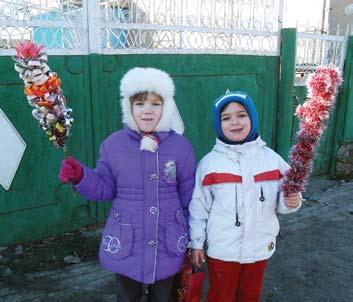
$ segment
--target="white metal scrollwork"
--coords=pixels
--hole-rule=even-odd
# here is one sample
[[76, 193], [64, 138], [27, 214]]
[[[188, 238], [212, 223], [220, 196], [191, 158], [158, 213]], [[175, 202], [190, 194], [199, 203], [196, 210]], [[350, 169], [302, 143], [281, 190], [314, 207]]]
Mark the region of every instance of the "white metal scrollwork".
[[31, 40], [44, 45], [50, 54], [107, 53], [225, 53], [267, 54], [271, 55], [278, 54], [278, 35], [281, 23], [283, 0], [124, 0], [0, 0], [0, 55], [13, 54], [16, 43], [22, 40]]
[[44, 45], [48, 49], [62, 50], [60, 53], [70, 52], [70, 54], [85, 52], [85, 46], [84, 39], [86, 39], [84, 27], [86, 20], [83, 19], [83, 12], [82, 1], [71, 1], [49, 0], [45, 1], [37, 0], [0, 0], [0, 50], [2, 54], [9, 54], [6, 50], [11, 49], [20, 41], [27, 40], [31, 40]]
[[101, 16], [103, 47], [103, 53], [135, 53], [142, 49], [148, 53], [237, 53], [274, 55], [278, 53], [278, 34], [281, 24], [282, 0], [197, 0], [193, 1], [181, 0], [125, 0], [105, 1], [101, 0]]
[[315, 28], [304, 28], [304, 31], [299, 31], [297, 34], [296, 59], [296, 72], [295, 85], [300, 86], [305, 85], [307, 75], [314, 71], [318, 65], [328, 65], [332, 64], [338, 67], [342, 72], [346, 53], [348, 29], [347, 30], [346, 35], [340, 35], [340, 30], [338, 26], [336, 35], [323, 34], [319, 33]]

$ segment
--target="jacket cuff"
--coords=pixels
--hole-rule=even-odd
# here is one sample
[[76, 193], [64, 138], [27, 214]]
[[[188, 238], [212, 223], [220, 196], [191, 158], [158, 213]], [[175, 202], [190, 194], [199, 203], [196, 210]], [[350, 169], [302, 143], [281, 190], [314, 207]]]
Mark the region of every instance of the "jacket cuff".
[[196, 240], [191, 240], [189, 241], [188, 248], [193, 249], [203, 249], [204, 247], [204, 243], [205, 239], [201, 238], [201, 237]]

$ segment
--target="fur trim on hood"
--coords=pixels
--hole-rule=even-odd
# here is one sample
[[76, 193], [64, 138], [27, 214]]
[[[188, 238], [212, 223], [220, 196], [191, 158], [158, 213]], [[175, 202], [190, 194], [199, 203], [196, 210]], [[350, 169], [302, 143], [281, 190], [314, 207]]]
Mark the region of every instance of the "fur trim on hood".
[[174, 84], [170, 76], [164, 71], [153, 68], [143, 68], [137, 67], [128, 71], [123, 77], [121, 81], [120, 90], [121, 98], [120, 102], [123, 116], [123, 122], [132, 129], [139, 132], [137, 125], [132, 115], [130, 97], [138, 93], [145, 92], [152, 92], [159, 95], [163, 98], [163, 109], [161, 118], [156, 127], [156, 131], [166, 131], [173, 130], [180, 134], [182, 134], [184, 130], [184, 126], [173, 97], [175, 89]]

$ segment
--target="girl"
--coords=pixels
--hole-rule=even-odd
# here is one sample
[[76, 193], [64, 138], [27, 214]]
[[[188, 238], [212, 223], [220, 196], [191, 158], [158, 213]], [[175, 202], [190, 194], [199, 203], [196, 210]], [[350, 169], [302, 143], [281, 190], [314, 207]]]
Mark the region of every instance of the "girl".
[[275, 252], [276, 237], [279, 231], [279, 223], [275, 212], [286, 214], [296, 211], [301, 205], [300, 194], [294, 194], [288, 198], [283, 199], [283, 193], [279, 191], [280, 179], [289, 167], [285, 161], [265, 144], [257, 133], [258, 119], [255, 107], [249, 95], [243, 92], [230, 92], [217, 99], [213, 106], [213, 125], [218, 137], [213, 150], [204, 157], [199, 164], [196, 174], [196, 184], [189, 207], [190, 215], [189, 221], [193, 264], [198, 266], [205, 261], [205, 249], [207, 253], [210, 286], [207, 298], [208, 302], [242, 302], [259, 301], [266, 261]]
[[77, 190], [86, 198], [92, 200], [113, 200], [112, 207], [102, 237], [99, 254], [101, 264], [109, 270], [117, 274], [117, 298], [119, 302], [140, 300], [144, 284], [148, 284], [150, 301], [167, 301], [172, 288], [173, 276], [180, 270], [188, 242], [188, 206], [194, 185], [195, 162], [193, 149], [188, 140], [174, 131], [183, 132], [183, 126], [174, 101], [174, 85], [169, 75], [163, 71], [151, 68], [134, 68], [126, 73], [121, 82], [121, 105], [123, 117], [124, 129], [113, 133], [101, 143], [99, 159], [94, 170], [87, 167], [70, 157], [63, 161], [59, 177], [61, 181], [74, 183]]

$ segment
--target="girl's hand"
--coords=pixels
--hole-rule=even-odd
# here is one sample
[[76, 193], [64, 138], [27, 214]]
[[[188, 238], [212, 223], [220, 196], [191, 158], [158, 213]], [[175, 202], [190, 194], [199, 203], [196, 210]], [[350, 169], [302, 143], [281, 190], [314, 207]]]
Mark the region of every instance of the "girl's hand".
[[285, 205], [289, 208], [297, 208], [299, 206], [300, 202], [300, 193], [291, 193], [289, 197], [285, 197]]
[[199, 268], [206, 260], [205, 253], [203, 249], [192, 249], [192, 261], [193, 265]]
[[76, 161], [73, 157], [70, 156], [68, 157], [62, 161], [61, 166], [59, 177], [60, 181], [64, 183], [70, 183], [76, 184], [80, 182], [83, 177], [83, 169], [80, 163]]

